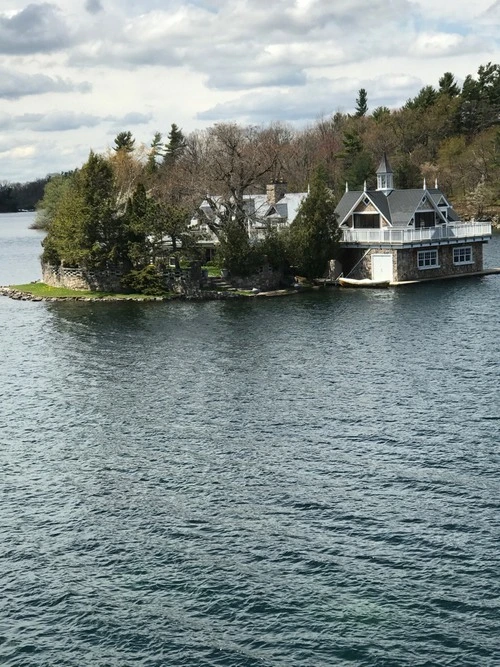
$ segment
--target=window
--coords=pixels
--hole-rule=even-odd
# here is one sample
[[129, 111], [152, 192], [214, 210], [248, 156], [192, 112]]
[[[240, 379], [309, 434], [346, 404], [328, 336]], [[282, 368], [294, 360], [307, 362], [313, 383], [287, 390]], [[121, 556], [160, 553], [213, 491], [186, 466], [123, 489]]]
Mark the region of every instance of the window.
[[468, 246], [466, 247], [459, 247], [453, 249], [453, 264], [469, 264], [473, 263], [472, 246]]
[[427, 250], [425, 251], [419, 251], [417, 254], [417, 264], [419, 269], [439, 268], [438, 259], [438, 250]]
[[359, 214], [355, 213], [353, 217], [354, 228], [359, 228], [363, 229], [370, 228], [380, 228], [380, 219], [378, 214]]

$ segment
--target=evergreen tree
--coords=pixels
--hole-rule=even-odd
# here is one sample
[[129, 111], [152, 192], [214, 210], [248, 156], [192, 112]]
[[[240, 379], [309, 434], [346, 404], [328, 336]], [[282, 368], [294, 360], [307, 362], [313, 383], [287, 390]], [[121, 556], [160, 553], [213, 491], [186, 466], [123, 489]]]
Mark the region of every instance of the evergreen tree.
[[174, 163], [182, 154], [186, 145], [186, 141], [182, 131], [174, 122], [168, 135], [168, 142], [165, 146], [165, 161], [168, 163]]
[[433, 86], [428, 85], [422, 88], [419, 92], [417, 96], [407, 101], [405, 107], [414, 110], [426, 110], [435, 103], [438, 97], [438, 93]]
[[355, 117], [361, 117], [365, 116], [368, 110], [367, 93], [366, 89], [362, 88], [358, 91], [358, 96], [356, 100], [356, 104]]
[[116, 200], [113, 183], [113, 170], [108, 160], [101, 156], [91, 152], [87, 161], [79, 171], [72, 175], [70, 184], [62, 188], [44, 246], [44, 259], [48, 261], [92, 268], [103, 268], [119, 264], [127, 259], [126, 238], [124, 234], [123, 221], [116, 213]]
[[450, 97], [454, 97], [460, 94], [460, 90], [455, 80], [454, 75], [450, 72], [446, 72], [439, 80], [439, 93], [446, 95]]
[[386, 106], [380, 106], [376, 108], [375, 108], [372, 113], [372, 118], [377, 122], [379, 122], [386, 118], [390, 116], [390, 109]]
[[335, 258], [338, 252], [340, 236], [335, 210], [336, 204], [332, 193], [327, 184], [327, 174], [325, 169], [321, 166], [316, 169], [311, 182], [310, 192], [300, 205], [297, 215], [290, 227], [289, 241], [291, 261], [301, 274], [310, 279], [324, 275], [327, 269], [328, 261]]
[[160, 132], [156, 132], [151, 143], [146, 168], [148, 173], [153, 173], [157, 171], [159, 159], [163, 156], [162, 135]]
[[131, 131], [121, 131], [116, 137], [114, 141], [115, 145], [113, 148], [116, 152], [123, 150], [127, 152], [131, 152], [134, 150], [135, 140], [132, 135]]

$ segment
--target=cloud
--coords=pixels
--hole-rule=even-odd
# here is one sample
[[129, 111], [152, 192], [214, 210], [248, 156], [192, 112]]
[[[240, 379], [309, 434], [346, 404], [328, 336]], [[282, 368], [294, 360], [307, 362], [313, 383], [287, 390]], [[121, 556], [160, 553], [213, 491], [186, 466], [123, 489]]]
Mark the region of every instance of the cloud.
[[114, 123], [119, 125], [128, 126], [144, 124], [149, 123], [152, 118], [152, 114], [150, 113], [145, 114], [141, 112], [130, 112], [122, 116], [109, 116], [105, 119], [111, 121]]
[[[370, 109], [382, 105], [399, 106], [424, 84], [419, 78], [404, 74], [397, 74], [392, 76], [376, 77], [370, 80], [366, 79], [342, 78], [333, 80], [323, 79], [308, 81], [307, 85], [299, 89], [282, 90], [278, 93], [268, 90], [258, 94], [246, 93], [227, 102], [220, 103], [196, 115], [199, 120], [214, 122], [229, 120], [236, 120], [240, 122], [257, 122], [266, 123], [278, 120], [286, 120], [298, 123], [312, 122], [322, 115], [329, 115], [338, 110], [349, 111], [353, 110], [356, 97], [361, 86], [368, 90]], [[282, 112], [286, 108], [286, 115]]]
[[51, 93], [70, 93], [74, 92], [87, 93], [91, 91], [92, 87], [89, 82], [81, 82], [77, 83], [60, 77], [51, 77], [44, 74], [29, 74], [10, 70], [4, 67], [0, 67], [0, 99], [15, 100], [23, 97]]
[[5, 113], [0, 113], [0, 130], [4, 131], [21, 130], [29, 130], [33, 132], [63, 132], [85, 128], [93, 128], [106, 123], [122, 127], [148, 123], [151, 119], [151, 115], [138, 112], [132, 112], [123, 116], [99, 116], [87, 113], [70, 111], [52, 111], [45, 113], [26, 113], [18, 115], [13, 115]]
[[86, 0], [85, 5], [85, 10], [90, 14], [97, 14], [103, 11], [104, 11], [102, 3], [98, 0]]
[[302, 85], [305, 81], [305, 72], [314, 67], [373, 59], [374, 54], [381, 55], [398, 51], [406, 54], [409, 43], [402, 34], [400, 39], [394, 37], [401, 33], [401, 18], [413, 10], [408, 0], [393, 0], [389, 15], [384, 0], [338, 0], [334, 3], [326, 0], [298, 0], [294, 3], [279, 0], [262, 10], [262, 0], [246, 0], [236, 3], [223, 0], [215, 11], [192, 3], [165, 10], [156, 10], [125, 18], [113, 17], [113, 31], [103, 31], [69, 55], [72, 66], [99, 66], [105, 64], [114, 68], [182, 66], [205, 75], [208, 86], [219, 91], [285, 85]]
[[415, 55], [425, 58], [440, 57], [449, 56], [455, 54], [460, 54], [480, 51], [485, 45], [480, 37], [472, 36], [465, 36], [456, 33], [442, 32], [423, 32], [416, 37], [414, 44]]
[[62, 17], [57, 6], [48, 3], [30, 4], [20, 11], [12, 15], [0, 15], [0, 53], [7, 54], [22, 54], [49, 53], [63, 49], [72, 43], [71, 30]]

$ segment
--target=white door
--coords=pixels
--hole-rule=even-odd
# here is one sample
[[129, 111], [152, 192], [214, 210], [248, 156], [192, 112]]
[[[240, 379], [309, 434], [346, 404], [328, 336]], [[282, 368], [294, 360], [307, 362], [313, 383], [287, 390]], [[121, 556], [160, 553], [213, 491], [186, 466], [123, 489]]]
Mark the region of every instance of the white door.
[[392, 254], [371, 254], [372, 266], [372, 280], [377, 281], [393, 281], [393, 261]]

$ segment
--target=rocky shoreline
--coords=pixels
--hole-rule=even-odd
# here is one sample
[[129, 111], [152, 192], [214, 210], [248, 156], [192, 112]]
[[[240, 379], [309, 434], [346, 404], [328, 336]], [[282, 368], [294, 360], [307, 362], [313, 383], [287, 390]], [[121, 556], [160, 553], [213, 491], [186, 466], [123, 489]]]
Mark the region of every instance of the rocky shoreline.
[[164, 296], [149, 296], [145, 295], [144, 298], [131, 297], [105, 296], [100, 297], [76, 295], [74, 296], [41, 296], [32, 294], [28, 292], [17, 290], [7, 286], [0, 286], [0, 296], [4, 296], [14, 300], [22, 301], [45, 302], [73, 301], [90, 302], [162, 302], [178, 300], [187, 301], [206, 301], [265, 297], [284, 296], [296, 293], [295, 291], [289, 290], [277, 290], [265, 292], [260, 292], [252, 294], [244, 294], [232, 291], [206, 291], [202, 290], [194, 291], [189, 294], [179, 294]]

